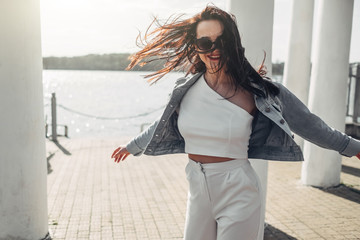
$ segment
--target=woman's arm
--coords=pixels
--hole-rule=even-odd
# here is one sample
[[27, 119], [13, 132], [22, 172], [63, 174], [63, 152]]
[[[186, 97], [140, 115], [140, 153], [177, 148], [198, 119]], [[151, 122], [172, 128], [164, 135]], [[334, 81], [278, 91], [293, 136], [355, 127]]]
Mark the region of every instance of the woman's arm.
[[[159, 118], [152, 123], [147, 129], [140, 134], [134, 138], [126, 145], [126, 150], [127, 148], [128, 152], [135, 156], [139, 156], [143, 153], [150, 142], [153, 136], [155, 130], [160, 120], [161, 116], [159, 116]], [[174, 89], [176, 89], [179, 85], [185, 83], [188, 79], [189, 81], [189, 77], [182, 77], [178, 79], [177, 79], [174, 86], [173, 90], [169, 95], [167, 102], [169, 103], [174, 93]], [[198, 74], [199, 77], [202, 74]], [[178, 111], [178, 109], [175, 110]]]
[[135, 156], [139, 156], [144, 152], [146, 148], [153, 136], [155, 130], [159, 122], [160, 118], [159, 118], [153, 122], [147, 129], [142, 132], [137, 136], [127, 143], [126, 148], [128, 152]]
[[115, 162], [119, 162], [124, 160], [131, 154], [135, 156], [140, 156], [145, 150], [151, 139], [158, 124], [160, 118], [156, 120], [146, 129], [137, 136], [128, 142], [126, 146], [121, 146], [116, 149], [113, 153], [111, 157], [111, 158], [115, 158]]
[[[122, 146], [116, 149], [113, 154], [111, 158], [115, 158], [115, 161], [120, 162], [118, 161], [123, 160], [130, 154], [131, 154], [135, 156], [140, 156], [146, 149], [152, 138], [160, 120], [162, 116], [161, 114], [158, 119], [153, 122], [149, 127], [129, 142], [128, 142], [126, 146]], [[169, 95], [168, 99], [168, 103], [165, 107], [164, 111], [166, 111], [166, 109], [171, 101], [171, 99], [174, 93], [174, 91], [179, 85], [183, 84], [188, 80], [190, 79], [189, 75], [188, 77], [182, 77], [176, 80], [175, 85], [173, 90]], [[197, 75], [197, 78], [201, 76], [202, 72]], [[170, 108], [174, 107], [170, 103]], [[178, 108], [175, 110], [178, 111]], [[125, 156], [124, 158], [122, 157]]]
[[342, 155], [349, 157], [357, 155], [360, 157], [360, 141], [355, 139], [328, 126], [324, 121], [314, 114], [310, 112], [308, 108], [293, 94], [285, 87], [279, 83], [280, 93], [278, 96], [283, 106], [283, 115], [289, 126], [292, 131], [301, 137], [321, 147], [338, 151]]
[[115, 150], [112, 155], [111, 158], [115, 158], [115, 162], [120, 163], [118, 162], [123, 161], [131, 154], [137, 156], [141, 155], [144, 151], [149, 143], [152, 137], [156, 127], [158, 125], [159, 119], [155, 121], [149, 126], [149, 127], [137, 136], [130, 141], [126, 146], [121, 146], [116, 149]]

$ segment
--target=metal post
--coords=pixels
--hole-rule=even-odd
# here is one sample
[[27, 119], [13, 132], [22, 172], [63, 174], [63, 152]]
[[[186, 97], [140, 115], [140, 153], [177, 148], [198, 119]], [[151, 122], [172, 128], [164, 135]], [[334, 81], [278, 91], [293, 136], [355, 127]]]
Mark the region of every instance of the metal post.
[[354, 106], [353, 119], [353, 123], [359, 123], [360, 111], [360, 64], [358, 64], [357, 67], [355, 78], [355, 89]]
[[[346, 112], [346, 116], [352, 116], [351, 111], [353, 106], [352, 105], [352, 91], [354, 83], [353, 80], [353, 65], [351, 64], [349, 64], [349, 75], [348, 82], [347, 97]], [[356, 82], [356, 79], [355, 80]]]
[[52, 121], [52, 141], [57, 142], [57, 129], [56, 112], [56, 98], [55, 93], [52, 93], [51, 104]]

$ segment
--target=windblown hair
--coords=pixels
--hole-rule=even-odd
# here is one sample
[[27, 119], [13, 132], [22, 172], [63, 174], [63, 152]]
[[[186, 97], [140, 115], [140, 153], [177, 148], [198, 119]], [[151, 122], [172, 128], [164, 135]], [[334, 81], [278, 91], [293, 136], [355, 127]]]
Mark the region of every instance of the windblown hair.
[[[250, 80], [265, 89], [267, 94], [270, 92], [276, 95], [278, 94], [278, 88], [270, 82], [262, 78], [266, 76], [266, 69], [264, 65], [265, 57], [258, 71], [255, 71], [246, 59], [244, 54], [245, 50], [241, 43], [239, 32], [236, 23], [236, 17], [214, 6], [207, 6], [202, 12], [190, 18], [184, 20], [180, 20], [181, 16], [170, 18], [164, 24], [160, 24], [156, 17], [147, 30], [143, 40], [140, 34], [137, 39], [138, 46], [143, 49], [129, 57], [131, 61], [126, 70], [132, 69], [137, 64], [142, 66], [150, 62], [160, 60], [165, 60], [164, 67], [156, 72], [145, 76], [151, 79], [147, 80], [152, 83], [156, 82], [169, 72], [175, 69], [185, 71], [193, 74], [206, 71], [206, 67], [195, 50], [196, 29], [200, 21], [207, 20], [218, 20], [223, 24], [224, 28], [222, 38], [225, 43], [223, 49], [219, 49], [221, 52], [220, 69], [226, 65], [226, 73], [230, 75], [235, 91], [239, 88], [243, 88], [257, 95], [262, 96], [263, 92], [251, 86]], [[149, 33], [148, 33], [154, 22], [158, 27]]]

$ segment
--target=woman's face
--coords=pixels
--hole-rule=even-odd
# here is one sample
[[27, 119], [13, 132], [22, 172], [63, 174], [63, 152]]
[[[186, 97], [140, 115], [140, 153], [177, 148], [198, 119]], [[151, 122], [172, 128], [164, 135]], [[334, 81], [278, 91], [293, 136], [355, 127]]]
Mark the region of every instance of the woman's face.
[[[207, 38], [211, 40], [211, 42], [216, 42], [217, 38], [221, 36], [223, 32], [223, 25], [220, 21], [216, 20], [204, 20], [200, 22], [199, 22], [197, 26], [196, 33], [196, 37], [198, 40], [202, 38], [206, 39]], [[215, 72], [217, 71], [220, 64], [221, 51], [216, 47], [214, 51], [203, 53], [198, 53], [199, 56], [203, 63], [205, 64], [207, 71], [211, 72]], [[201, 48], [200, 50], [198, 46], [194, 46], [198, 52], [201, 52]]]

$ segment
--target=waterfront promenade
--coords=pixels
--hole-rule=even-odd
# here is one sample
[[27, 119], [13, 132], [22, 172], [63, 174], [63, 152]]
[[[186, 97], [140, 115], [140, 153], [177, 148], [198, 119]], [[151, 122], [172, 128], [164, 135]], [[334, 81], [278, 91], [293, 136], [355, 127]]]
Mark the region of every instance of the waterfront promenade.
[[[48, 166], [48, 204], [49, 226], [53, 239], [137, 239], [141, 240], [152, 239], [182, 239], [186, 208], [187, 186], [184, 170], [187, 160], [184, 154], [153, 157], [145, 156], [137, 157], [129, 156], [126, 161], [116, 165], [110, 158], [113, 150], [129, 139], [100, 138], [70, 139], [60, 137], [58, 145], [46, 139]], [[342, 185], [335, 188], [325, 189], [303, 186], [300, 182], [301, 163], [288, 163], [270, 161], [269, 165], [267, 198], [265, 239], [360, 239], [360, 161], [354, 158], [343, 158], [343, 165], [341, 177]]]

